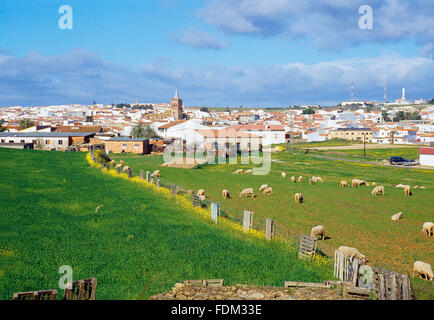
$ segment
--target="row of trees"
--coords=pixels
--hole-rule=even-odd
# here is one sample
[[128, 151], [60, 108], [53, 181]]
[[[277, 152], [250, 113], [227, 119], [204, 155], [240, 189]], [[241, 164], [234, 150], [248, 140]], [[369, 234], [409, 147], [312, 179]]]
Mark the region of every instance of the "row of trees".
[[400, 111], [391, 119], [388, 115], [387, 111], [385, 109], [382, 113], [382, 115], [385, 121], [388, 122], [392, 122], [390, 121], [397, 122], [404, 120], [421, 120], [420, 112], [416, 111], [412, 113], [413, 112], [408, 112]]

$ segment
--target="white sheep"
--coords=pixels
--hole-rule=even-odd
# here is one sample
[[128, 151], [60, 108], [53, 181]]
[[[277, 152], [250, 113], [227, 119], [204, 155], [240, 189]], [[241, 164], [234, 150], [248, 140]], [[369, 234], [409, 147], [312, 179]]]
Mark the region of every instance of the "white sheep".
[[200, 195], [198, 196], [200, 201], [205, 201], [206, 199], [207, 198], [203, 195]]
[[311, 237], [314, 237], [321, 236], [321, 240], [324, 240], [325, 236], [325, 227], [321, 225], [320, 225], [312, 228], [311, 233]]
[[237, 170], [232, 173], [235, 174], [243, 174], [244, 170], [243, 172], [243, 169], [237, 169]]
[[314, 176], [313, 175], [312, 180], [314, 183], [321, 182], [322, 184], [323, 180], [321, 177]]
[[130, 167], [129, 166], [125, 166], [122, 170], [122, 172], [129, 171]]
[[286, 173], [284, 172], [282, 172], [281, 175], [282, 178], [285, 178], [286, 177]]
[[294, 195], [295, 203], [302, 203], [303, 201], [303, 197], [301, 193], [297, 193]]
[[303, 176], [299, 176], [298, 181], [300, 183], [304, 182], [303, 181]]
[[352, 247], [342, 246], [338, 248], [338, 251], [348, 257], [352, 260], [355, 257], [360, 260], [364, 263], [366, 262], [366, 256], [362, 254], [356, 249]]
[[230, 194], [229, 190], [226, 189], [222, 191], [222, 195], [224, 199], [226, 199], [230, 198]]
[[259, 189], [260, 192], [264, 191], [263, 190], [268, 188], [270, 186], [268, 184], [265, 184], [261, 185], [261, 187]]
[[349, 186], [349, 183], [346, 181], [340, 181], [340, 186], [343, 187], [344, 187], [344, 188]]
[[115, 168], [117, 170], [118, 169], [122, 169], [122, 164], [117, 164]]
[[205, 194], [205, 193], [204, 189], [200, 189], [199, 191], [198, 189], [197, 195], [200, 196], [204, 196]]
[[245, 189], [244, 189], [240, 192], [239, 196], [242, 197], [249, 197], [249, 196], [253, 198], [255, 197], [253, 188], [247, 188]]
[[296, 180], [295, 176], [293, 176], [292, 175], [291, 180], [294, 184], [296, 181]]
[[401, 212], [399, 212], [397, 213], [393, 215], [392, 214], [391, 220], [394, 221], [400, 221], [400, 217], [401, 218], [403, 213]]
[[245, 175], [252, 175], [253, 173], [253, 169], [249, 169], [251, 170], [246, 170], [245, 173]]
[[434, 234], [434, 223], [432, 222], [425, 222], [423, 225], [423, 227], [422, 232], [427, 236], [433, 236]]
[[422, 278], [422, 276], [425, 276], [426, 279], [432, 281], [433, 279], [433, 273], [431, 265], [427, 263], [420, 261], [416, 261], [413, 266], [413, 278], [415, 275], [415, 273]]
[[267, 188], [262, 191], [263, 195], [273, 195], [273, 192], [272, 187], [269, 187]]
[[377, 186], [372, 190], [371, 194], [372, 192], [372, 195], [377, 195], [378, 193], [382, 193], [380, 194], [385, 195], [384, 186]]
[[160, 177], [160, 170], [155, 170], [152, 174], [151, 176], [156, 177]]

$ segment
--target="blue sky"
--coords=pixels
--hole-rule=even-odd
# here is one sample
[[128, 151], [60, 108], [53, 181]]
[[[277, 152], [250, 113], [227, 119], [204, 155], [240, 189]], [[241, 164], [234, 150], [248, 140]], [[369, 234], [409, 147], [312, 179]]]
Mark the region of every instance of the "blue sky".
[[[131, 102], [136, 99], [152, 102], [164, 102], [169, 100], [177, 87], [186, 105], [247, 106], [287, 106], [295, 104], [333, 104], [349, 99], [351, 82], [355, 81], [355, 99], [383, 100], [383, 83], [387, 82], [389, 100], [400, 98], [401, 87], [407, 87], [408, 99], [433, 98], [434, 6], [431, 0], [348, 1], [344, 0], [133, 0], [114, 1], [54, 0], [1, 0], [0, 7], [0, 106], [15, 105], [40, 105], [70, 103], [108, 103]], [[58, 28], [59, 7], [66, 4], [73, 8], [73, 30], [62, 30]], [[373, 30], [359, 29], [359, 7], [365, 3], [373, 8]]]

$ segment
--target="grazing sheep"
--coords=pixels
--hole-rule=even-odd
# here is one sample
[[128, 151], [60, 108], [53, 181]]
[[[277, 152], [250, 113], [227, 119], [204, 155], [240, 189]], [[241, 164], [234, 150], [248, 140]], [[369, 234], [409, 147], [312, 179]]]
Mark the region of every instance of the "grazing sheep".
[[344, 188], [349, 186], [349, 183], [346, 181], [340, 181], [340, 186], [343, 187], [344, 187]]
[[265, 184], [261, 185], [261, 187], [259, 189], [260, 192], [264, 191], [263, 190], [268, 188], [270, 186], [268, 184]]
[[313, 184], [313, 181], [310, 177], [308, 181], [309, 181], [309, 184]]
[[200, 201], [205, 201], [206, 199], [205, 195], [200, 195], [198, 196]]
[[413, 278], [415, 275], [415, 273], [422, 278], [423, 275], [427, 280], [432, 281], [433, 279], [433, 273], [431, 265], [427, 263], [420, 261], [416, 261], [413, 266]]
[[312, 179], [314, 183], [321, 182], [322, 184], [323, 180], [321, 177], [313, 176]]
[[122, 169], [122, 164], [117, 164], [115, 168], [117, 170], [118, 169]]
[[160, 170], [155, 170], [152, 174], [151, 176], [156, 177], [160, 177]]
[[400, 213], [397, 213], [393, 215], [392, 214], [391, 220], [394, 221], [400, 221], [400, 219], [403, 213], [402, 212], [398, 212]]
[[299, 176], [298, 181], [300, 183], [304, 182], [303, 181], [303, 176]]
[[417, 189], [419, 188], [419, 186], [415, 186], [412, 188]]
[[273, 195], [273, 192], [272, 187], [269, 187], [267, 188], [262, 191], [263, 195]]
[[353, 188], [357, 188], [358, 186], [367, 185], [366, 181], [365, 180], [357, 179], [353, 179], [352, 182], [352, 186]]
[[296, 181], [296, 180], [295, 176], [293, 176], [292, 175], [291, 180], [294, 184]]
[[113, 166], [117, 163], [115, 162], [117, 161], [113, 160], [111, 162], [110, 160], [110, 165]]
[[232, 173], [235, 174], [239, 174], [237, 175], [242, 174], [243, 174], [244, 170], [243, 172], [243, 169], [238, 169]]
[[423, 227], [422, 232], [427, 236], [433, 236], [434, 234], [434, 223], [432, 222], [425, 222], [423, 225]]
[[324, 240], [325, 236], [325, 227], [321, 225], [318, 226], [314, 227], [313, 227], [311, 231], [311, 237], [314, 237], [321, 236], [321, 240]]
[[195, 193], [195, 191], [190, 189], [190, 190], [187, 191], [187, 194], [192, 195], [196, 194]]
[[285, 178], [286, 177], [286, 173], [284, 172], [282, 172], [281, 175], [282, 178]]
[[165, 167], [169, 167], [169, 163], [164, 163], [160, 166]]
[[420, 186], [419, 189], [426, 189], [426, 187], [424, 186]]
[[122, 170], [122, 172], [127, 171], [131, 168], [129, 166], [125, 166]]
[[356, 249], [352, 247], [342, 246], [338, 248], [339, 253], [340, 252], [351, 259], [352, 260], [355, 256], [358, 260], [359, 258], [364, 264], [366, 261], [366, 256], [362, 254]]
[[124, 160], [120, 160], [120, 164], [124, 165], [125, 163], [125, 161]]
[[377, 186], [377, 183], [376, 182], [372, 182], [371, 185], [375, 187]]
[[205, 193], [204, 189], [200, 189], [199, 191], [198, 189], [197, 195], [200, 196], [204, 196], [205, 194]]
[[374, 188], [371, 193], [373, 194], [371, 195], [377, 195], [378, 193], [382, 193], [380, 194], [385, 195], [384, 186], [378, 186]]
[[404, 192], [406, 197], [407, 196], [412, 196], [412, 193], [410, 187], [405, 187]]
[[406, 187], [410, 188], [410, 186], [408, 185], [399, 184], [394, 187], [399, 188], [406, 188]]
[[245, 173], [247, 175], [252, 175], [253, 174], [253, 170], [251, 168], [250, 170], [246, 170]]
[[242, 190], [239, 195], [241, 197], [249, 197], [249, 196], [253, 198], [255, 197], [253, 188], [247, 188], [243, 190]]
[[226, 189], [222, 191], [222, 195], [224, 199], [226, 199], [230, 198], [230, 194], [229, 190]]
[[303, 197], [301, 193], [297, 193], [294, 195], [295, 203], [302, 203], [303, 201]]

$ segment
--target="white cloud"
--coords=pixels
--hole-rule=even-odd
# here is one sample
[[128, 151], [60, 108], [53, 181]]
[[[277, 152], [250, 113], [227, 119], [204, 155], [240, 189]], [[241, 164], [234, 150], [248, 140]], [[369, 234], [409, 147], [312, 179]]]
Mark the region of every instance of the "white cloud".
[[[344, 0], [242, 0], [238, 1], [226, 0], [212, 0], [209, 4], [200, 10], [198, 15], [206, 22], [229, 33], [236, 34], [271, 36], [283, 34], [295, 38], [301, 37], [311, 39], [321, 48], [337, 50], [360, 43], [391, 41], [414, 38], [421, 44], [434, 41], [434, 2], [430, 0], [395, 0], [373, 1], [356, 0], [352, 1]], [[360, 30], [358, 22], [360, 17], [358, 10], [360, 6], [366, 4], [371, 5], [373, 9], [374, 25], [374, 30]]]
[[432, 76], [434, 72], [434, 60], [424, 57], [406, 58], [396, 54], [364, 59], [351, 59], [323, 62], [314, 64], [290, 63], [279, 65], [264, 65], [253, 67], [245, 67], [213, 65], [205, 67], [173, 64], [169, 59], [164, 58], [143, 66], [138, 71], [109, 63], [83, 50], [76, 50], [68, 54], [49, 57], [36, 53], [31, 53], [22, 58], [12, 57], [0, 61], [0, 105], [36, 105], [78, 103], [108, 103], [128, 102], [137, 98], [152, 102], [164, 102], [169, 100], [177, 87], [186, 105], [206, 105], [283, 106], [312, 103], [331, 104], [349, 99], [351, 81], [355, 82], [355, 97], [381, 101], [383, 96], [383, 82], [387, 81], [389, 99], [400, 98], [401, 87], [406, 87], [409, 99], [422, 98], [431, 98], [434, 91]]
[[204, 49], [219, 50], [225, 49], [228, 45], [227, 41], [220, 40], [215, 36], [201, 29], [193, 28], [189, 28], [191, 29], [186, 30], [175, 36], [176, 40], [182, 44], [200, 49]]

